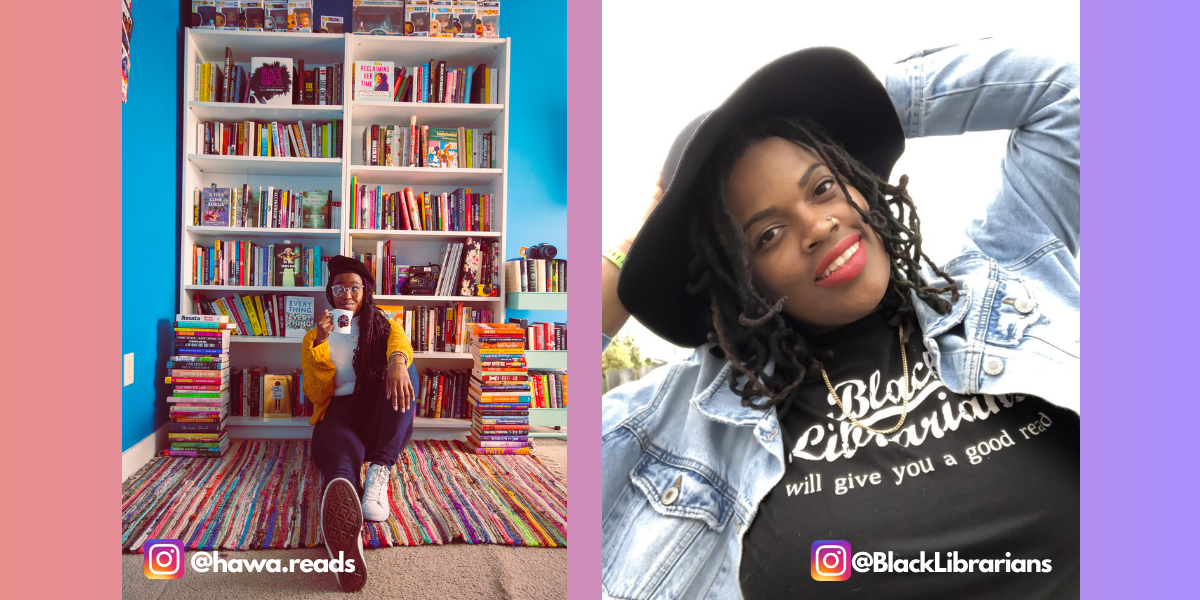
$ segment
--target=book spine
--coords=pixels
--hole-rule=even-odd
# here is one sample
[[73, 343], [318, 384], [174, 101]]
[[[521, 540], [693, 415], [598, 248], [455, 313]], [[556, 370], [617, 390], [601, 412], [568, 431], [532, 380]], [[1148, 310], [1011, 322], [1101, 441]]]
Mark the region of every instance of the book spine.
[[530, 454], [530, 448], [501, 448], [477, 447], [472, 451], [478, 455], [526, 455]]

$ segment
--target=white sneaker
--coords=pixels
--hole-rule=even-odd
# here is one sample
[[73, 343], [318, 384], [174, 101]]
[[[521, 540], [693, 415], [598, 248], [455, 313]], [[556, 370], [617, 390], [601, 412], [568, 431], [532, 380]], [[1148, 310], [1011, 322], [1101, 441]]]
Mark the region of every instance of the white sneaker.
[[390, 468], [376, 464], [371, 464], [368, 468], [366, 486], [361, 507], [364, 519], [371, 521], [384, 521], [388, 519], [390, 512], [388, 501], [388, 491], [392, 477]]
[[336, 478], [328, 483], [322, 496], [321, 509], [321, 524], [324, 541], [331, 560], [341, 559], [346, 570], [339, 573], [335, 571], [335, 576], [341, 588], [348, 593], [360, 590], [365, 584], [367, 576], [365, 561], [362, 551], [362, 530], [363, 520], [357, 500], [357, 494], [352, 483], [345, 478]]

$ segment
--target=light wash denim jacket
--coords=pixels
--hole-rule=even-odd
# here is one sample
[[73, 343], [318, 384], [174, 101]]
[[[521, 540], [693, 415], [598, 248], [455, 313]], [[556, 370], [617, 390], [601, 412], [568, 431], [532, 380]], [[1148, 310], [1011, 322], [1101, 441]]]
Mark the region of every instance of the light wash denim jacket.
[[[940, 315], [915, 300], [925, 345], [944, 385], [960, 394], [1028, 393], [1079, 412], [1079, 65], [985, 40], [921, 53], [891, 67], [885, 84], [908, 137], [958, 134], [969, 131], [1012, 130], [1002, 168], [1002, 188], [982, 218], [969, 227], [960, 252], [940, 266], [957, 281], [962, 295], [949, 315]], [[763, 498], [783, 478], [785, 453], [775, 412], [744, 407], [728, 386], [730, 362], [714, 358], [703, 345], [687, 360], [664, 367], [605, 395], [603, 405], [602, 581], [606, 598], [741, 598], [738, 575], [744, 535]], [[809, 577], [807, 560], [796, 565], [796, 577]], [[944, 283], [925, 267], [921, 275], [928, 281]]]

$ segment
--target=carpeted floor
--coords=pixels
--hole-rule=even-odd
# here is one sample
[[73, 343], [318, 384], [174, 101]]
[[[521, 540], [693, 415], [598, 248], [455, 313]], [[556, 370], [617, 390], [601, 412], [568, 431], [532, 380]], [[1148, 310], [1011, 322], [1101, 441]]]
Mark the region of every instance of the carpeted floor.
[[[452, 544], [371, 548], [364, 551], [369, 575], [367, 584], [361, 593], [368, 597], [549, 599], [565, 597], [567, 554], [564, 548], [515, 547], [486, 544]], [[150, 580], [144, 576], [142, 554], [122, 554], [123, 598], [306, 598], [342, 594], [332, 573], [197, 573], [189, 571], [179, 580]], [[564, 440], [538, 439], [533, 452], [553, 474], [565, 483], [567, 467], [567, 446]], [[286, 565], [292, 559], [313, 559], [328, 558], [323, 546], [290, 550], [223, 551], [224, 558], [279, 559]], [[188, 551], [185, 558], [189, 565], [194, 552]]]

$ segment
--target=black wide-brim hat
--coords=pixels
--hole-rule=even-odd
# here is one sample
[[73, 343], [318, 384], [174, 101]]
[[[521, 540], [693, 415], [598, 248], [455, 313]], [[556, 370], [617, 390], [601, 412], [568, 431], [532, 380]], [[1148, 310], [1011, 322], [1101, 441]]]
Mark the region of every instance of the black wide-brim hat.
[[706, 191], [696, 189], [715, 150], [736, 128], [766, 116], [803, 116], [817, 123], [852, 156], [886, 181], [904, 149], [905, 137], [899, 118], [884, 86], [860, 59], [840, 48], [822, 47], [801, 50], [772, 61], [751, 75], [720, 106], [692, 121], [675, 139], [663, 168], [664, 193], [630, 247], [618, 280], [617, 294], [624, 307], [649, 330], [677, 346], [695, 347], [706, 343], [710, 311], [708, 297], [687, 292], [688, 266], [693, 254], [687, 231], [688, 216]]

